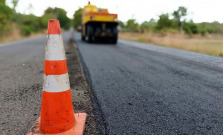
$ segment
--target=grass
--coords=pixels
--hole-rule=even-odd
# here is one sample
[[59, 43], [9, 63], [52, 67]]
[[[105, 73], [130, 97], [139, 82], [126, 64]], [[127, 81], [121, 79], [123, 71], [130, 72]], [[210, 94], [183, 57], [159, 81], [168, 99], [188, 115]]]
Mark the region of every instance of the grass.
[[208, 54], [211, 55], [219, 56], [223, 57], [223, 35], [213, 34], [204, 36], [196, 35], [191, 36], [187, 35], [182, 35], [178, 33], [170, 34], [172, 33], [158, 33], [160, 34], [148, 32], [149, 33], [142, 33], [124, 32], [120, 32], [119, 34], [119, 38], [123, 39], [130, 40], [147, 43], [150, 43], [158, 45], [181, 49], [191, 51]]
[[42, 32], [36, 33], [32, 33], [28, 36], [23, 36], [25, 35], [21, 34], [21, 30], [14, 24], [10, 27], [12, 27], [12, 31], [11, 31], [6, 35], [8, 36], [0, 37], [0, 43], [3, 43], [12, 41], [19, 40], [27, 38], [36, 37], [44, 35], [46, 33], [45, 31], [47, 30], [45, 30]]

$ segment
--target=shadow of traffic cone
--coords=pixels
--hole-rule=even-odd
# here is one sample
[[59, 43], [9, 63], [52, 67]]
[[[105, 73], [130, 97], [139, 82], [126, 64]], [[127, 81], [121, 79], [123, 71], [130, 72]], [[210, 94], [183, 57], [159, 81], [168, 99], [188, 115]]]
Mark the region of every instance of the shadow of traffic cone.
[[27, 134], [28, 135], [45, 135], [49, 134], [66, 135], [79, 135], [83, 134], [86, 117], [86, 113], [82, 113], [74, 114], [72, 102], [71, 93], [68, 74], [65, 53], [60, 29], [60, 25], [58, 20], [49, 20], [48, 27], [48, 36], [47, 40], [45, 57], [44, 76], [43, 88], [42, 95], [42, 99], [41, 116]]

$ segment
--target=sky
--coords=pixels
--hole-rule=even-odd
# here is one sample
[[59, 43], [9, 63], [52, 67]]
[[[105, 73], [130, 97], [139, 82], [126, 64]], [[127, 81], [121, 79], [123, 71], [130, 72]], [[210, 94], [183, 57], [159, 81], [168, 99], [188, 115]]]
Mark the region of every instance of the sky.
[[[175, 10], [177, 10], [179, 6], [183, 6], [188, 9], [188, 13], [187, 20], [193, 19], [193, 21], [198, 23], [201, 22], [209, 22], [218, 21], [223, 23], [223, 0], [90, 0], [90, 2], [98, 7], [104, 8], [108, 8], [110, 13], [117, 13], [119, 20], [125, 22], [129, 19], [136, 19], [137, 22], [141, 23], [144, 21], [148, 21], [152, 18], [158, 21], [158, 15], [165, 13], [171, 13]], [[84, 7], [88, 2], [88, 0], [20, 0], [16, 9], [18, 12], [27, 14], [31, 13], [39, 16], [43, 15], [44, 11], [47, 7], [57, 7], [65, 9], [69, 18], [72, 18], [75, 11], [80, 7]], [[7, 0], [7, 4], [12, 8], [11, 0]]]

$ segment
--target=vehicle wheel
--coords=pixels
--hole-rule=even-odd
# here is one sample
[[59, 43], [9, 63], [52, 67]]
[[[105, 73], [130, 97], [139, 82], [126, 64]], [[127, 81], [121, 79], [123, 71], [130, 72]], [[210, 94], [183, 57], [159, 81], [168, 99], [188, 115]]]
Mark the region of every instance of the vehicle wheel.
[[117, 40], [118, 40], [117, 36], [112, 38], [112, 42], [110, 43], [114, 44], [117, 44]]
[[112, 43], [115, 44], [117, 43], [118, 37], [118, 33], [117, 26], [113, 28], [113, 34]]
[[88, 23], [87, 30], [87, 38], [88, 42], [92, 42], [93, 34], [93, 27], [89, 24]]
[[82, 34], [81, 37], [82, 41], [85, 41], [85, 38]]

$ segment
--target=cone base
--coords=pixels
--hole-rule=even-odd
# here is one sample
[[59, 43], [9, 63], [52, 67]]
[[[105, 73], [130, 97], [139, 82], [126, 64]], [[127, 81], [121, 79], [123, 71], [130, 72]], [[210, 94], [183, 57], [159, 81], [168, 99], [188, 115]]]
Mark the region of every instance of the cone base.
[[61, 133], [53, 134], [48, 134], [41, 132], [40, 127], [40, 116], [30, 130], [26, 135], [83, 135], [85, 124], [86, 119], [87, 115], [86, 113], [75, 113], [75, 118], [76, 122], [74, 126], [75, 127], [73, 127], [69, 130]]

